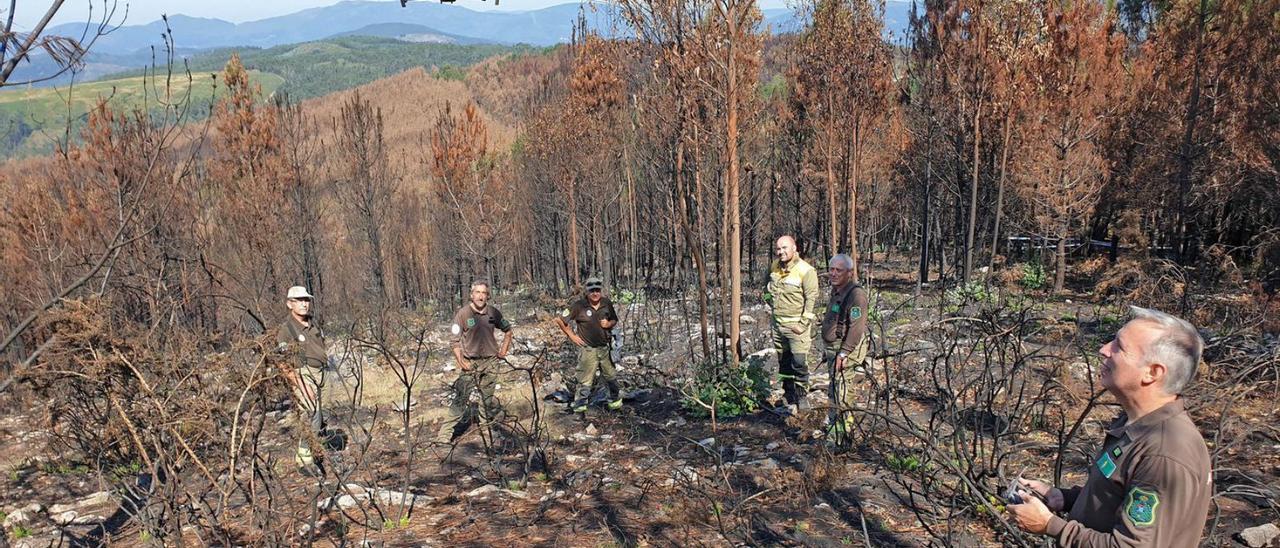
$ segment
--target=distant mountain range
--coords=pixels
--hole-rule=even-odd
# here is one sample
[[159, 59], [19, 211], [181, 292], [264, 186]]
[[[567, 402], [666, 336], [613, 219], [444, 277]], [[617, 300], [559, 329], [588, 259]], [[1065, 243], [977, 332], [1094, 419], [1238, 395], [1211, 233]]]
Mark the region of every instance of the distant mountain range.
[[[177, 47], [199, 49], [236, 46], [265, 47], [323, 39], [327, 37], [365, 32], [375, 36], [392, 37], [399, 35], [434, 35], [460, 43], [524, 44], [546, 46], [569, 41], [580, 10], [585, 11], [588, 23], [597, 28], [606, 28], [618, 15], [612, 4], [600, 4], [584, 8], [574, 2], [526, 12], [473, 11], [462, 6], [430, 2], [413, 2], [403, 9], [394, 2], [346, 1], [334, 5], [303, 10], [292, 14], [237, 24], [222, 20], [175, 15], [168, 17]], [[132, 55], [141, 50], [160, 45], [165, 26], [161, 20], [145, 24], [124, 26], [95, 43], [94, 51], [101, 54]], [[906, 27], [910, 2], [894, 0], [886, 4], [886, 28], [900, 36]], [[790, 9], [768, 9], [764, 11], [766, 23], [777, 32], [793, 32], [802, 26]], [[51, 28], [53, 34], [80, 36], [84, 24], [70, 23]]]
[[[462, 6], [431, 2], [413, 2], [402, 9], [396, 2], [348, 0], [334, 5], [303, 10], [292, 14], [238, 24], [218, 19], [173, 15], [167, 19], [181, 57], [216, 48], [263, 48], [318, 40], [338, 36], [362, 35], [389, 38], [411, 42], [467, 45], [472, 44], [521, 44], [548, 46], [569, 41], [580, 12], [584, 14], [590, 27], [609, 30], [620, 17], [614, 4], [583, 5], [570, 3], [524, 12], [473, 11]], [[151, 62], [153, 46], [161, 63], [165, 22], [155, 21], [146, 24], [123, 26], [96, 41], [78, 80], [87, 81], [124, 70], [135, 70]], [[765, 9], [763, 13], [766, 25], [775, 33], [797, 32], [805, 23], [790, 9]], [[890, 0], [886, 4], [886, 36], [902, 37], [908, 25], [909, 1]], [[12, 81], [18, 82], [50, 74], [57, 67], [43, 55], [33, 55], [30, 63], [21, 64]], [[54, 35], [80, 36], [84, 29], [84, 23], [70, 23], [52, 27], [47, 33]], [[69, 76], [65, 76], [46, 84], [65, 84]]]

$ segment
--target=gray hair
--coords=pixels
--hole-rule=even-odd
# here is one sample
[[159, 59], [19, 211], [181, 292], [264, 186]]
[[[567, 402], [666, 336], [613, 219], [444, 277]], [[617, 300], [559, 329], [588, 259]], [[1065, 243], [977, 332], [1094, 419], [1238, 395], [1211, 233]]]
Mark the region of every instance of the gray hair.
[[476, 280], [472, 282], [470, 287], [470, 291], [475, 291], [478, 286], [484, 286], [486, 290], [491, 290], [490, 284], [485, 280]]
[[837, 262], [841, 262], [846, 269], [852, 270], [853, 266], [853, 260], [849, 255], [842, 253], [835, 255], [831, 257], [828, 263], [829, 266], [833, 265]]
[[1131, 320], [1151, 322], [1159, 327], [1162, 332], [1144, 351], [1144, 360], [1149, 363], [1160, 363], [1166, 367], [1167, 375], [1162, 389], [1166, 394], [1177, 395], [1181, 393], [1193, 378], [1201, 358], [1204, 345], [1203, 340], [1195, 328], [1185, 320], [1157, 310], [1130, 306]]

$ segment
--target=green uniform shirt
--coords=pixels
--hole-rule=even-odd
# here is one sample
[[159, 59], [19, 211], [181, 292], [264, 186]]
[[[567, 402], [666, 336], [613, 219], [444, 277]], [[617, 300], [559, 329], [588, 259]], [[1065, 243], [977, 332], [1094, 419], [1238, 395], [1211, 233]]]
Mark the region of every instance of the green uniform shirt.
[[785, 266], [776, 260], [772, 263], [764, 297], [772, 305], [774, 321], [779, 324], [792, 324], [799, 323], [810, 326], [816, 318], [814, 311], [820, 293], [816, 270], [797, 255]]
[[611, 344], [611, 329], [605, 329], [600, 324], [601, 320], [617, 321], [618, 317], [612, 304], [608, 298], [602, 297], [598, 307], [593, 307], [585, 297], [573, 303], [569, 308], [562, 311], [561, 316], [565, 322], [576, 322], [576, 332], [589, 347], [605, 347]]
[[511, 325], [497, 308], [487, 304], [484, 310], [477, 313], [469, 303], [459, 309], [455, 314], [451, 328], [455, 344], [459, 344], [464, 357], [470, 359], [495, 357], [499, 350], [497, 340], [495, 336], [495, 330], [506, 332], [511, 331]]
[[1070, 509], [1067, 520], [1054, 515], [1046, 529], [1063, 547], [1193, 547], [1198, 545], [1205, 525], [1213, 490], [1210, 457], [1203, 437], [1183, 408], [1182, 399], [1177, 399], [1129, 424], [1124, 413], [1110, 425], [1101, 452], [1090, 462], [1088, 478], [1084, 486], [1063, 490], [1065, 507]]
[[824, 312], [822, 324], [822, 336], [828, 348], [834, 348], [847, 353], [853, 353], [867, 335], [866, 321], [868, 298], [865, 291], [856, 283], [850, 281], [839, 289], [833, 288], [833, 292]]
[[304, 326], [290, 315], [277, 330], [277, 340], [280, 345], [291, 349], [295, 349], [300, 357], [300, 365], [316, 372], [322, 372], [327, 368], [328, 362], [327, 349], [323, 334], [313, 321], [310, 326]]

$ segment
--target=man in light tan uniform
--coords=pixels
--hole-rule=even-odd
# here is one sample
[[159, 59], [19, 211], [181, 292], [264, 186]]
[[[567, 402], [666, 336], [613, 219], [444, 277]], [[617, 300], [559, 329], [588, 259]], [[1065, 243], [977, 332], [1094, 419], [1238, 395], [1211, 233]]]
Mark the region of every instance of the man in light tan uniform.
[[[1197, 369], [1204, 343], [1194, 328], [1184, 320], [1153, 310], [1132, 307], [1133, 317], [1100, 352], [1104, 358], [1099, 381], [1125, 410], [1109, 427], [1101, 450], [1090, 462], [1085, 486], [1061, 490], [1039, 481], [1021, 480], [1027, 490], [1018, 493], [1025, 503], [1006, 506], [1018, 525], [1028, 532], [1051, 535], [1062, 547], [1190, 547], [1199, 544], [1213, 491], [1210, 458], [1204, 440], [1184, 409], [1180, 395]], [[1066, 519], [1054, 514], [1067, 509]]]
[[[461, 373], [452, 388], [452, 403], [448, 414], [438, 432], [436, 441], [445, 444], [451, 443], [468, 408], [471, 395], [478, 390], [481, 397], [480, 413], [483, 420], [493, 423], [499, 419], [503, 410], [494, 392], [501, 359], [505, 358], [512, 342], [511, 325], [495, 306], [488, 304], [490, 292], [487, 282], [474, 282], [470, 292], [470, 301], [456, 312], [450, 329], [454, 340], [453, 353]], [[495, 336], [495, 331], [503, 331], [504, 337], [500, 348]]]
[[831, 294], [822, 319], [822, 337], [825, 344], [824, 355], [830, 378], [827, 440], [839, 444], [847, 442], [849, 426], [854, 420], [849, 410], [852, 402], [852, 386], [855, 375], [864, 368], [870, 344], [869, 331], [867, 327], [868, 295], [854, 278], [852, 258], [846, 254], [837, 254], [829, 260], [828, 265]]
[[807, 408], [808, 376], [807, 356], [812, 344], [812, 328], [817, 317], [814, 312], [816, 302], [820, 294], [816, 270], [799, 256], [794, 238], [785, 234], [775, 242], [775, 254], [777, 259], [772, 263], [763, 298], [772, 308], [772, 325], [774, 346], [777, 353], [779, 368], [778, 376], [782, 382], [786, 403], [792, 412]]

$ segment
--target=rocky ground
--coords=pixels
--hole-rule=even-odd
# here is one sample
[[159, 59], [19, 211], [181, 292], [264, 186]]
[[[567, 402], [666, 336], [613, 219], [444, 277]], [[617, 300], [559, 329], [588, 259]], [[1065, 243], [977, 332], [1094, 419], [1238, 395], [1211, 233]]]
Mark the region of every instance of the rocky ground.
[[[370, 545], [457, 546], [688, 546], [692, 545], [921, 546], [930, 544], [930, 532], [905, 505], [904, 492], [892, 479], [901, 467], [875, 439], [864, 439], [850, 451], [835, 451], [815, 435], [823, 418], [820, 412], [791, 416], [764, 409], [743, 417], [713, 421], [695, 416], [680, 404], [698, 341], [689, 301], [653, 300], [622, 307], [625, 354], [618, 367], [628, 397], [624, 409], [614, 412], [597, 405], [584, 415], [573, 415], [558, 401], [573, 375], [573, 353], [550, 320], [556, 307], [518, 295], [498, 303], [517, 323], [517, 344], [501, 381], [500, 398], [522, 420], [495, 432], [474, 426], [452, 448], [428, 445], [444, 412], [445, 387], [459, 373], [445, 352], [447, 329], [441, 321], [430, 337], [436, 355], [408, 395], [408, 428], [404, 428], [405, 389], [393, 373], [371, 360], [360, 369], [351, 364], [360, 357], [335, 340], [332, 352], [345, 355], [343, 370], [364, 380], [358, 407], [341, 407], [357, 440], [368, 427], [371, 444], [338, 452], [339, 466], [350, 474], [317, 490], [313, 480], [282, 471], [295, 493], [322, 509], [317, 523], [293, 523], [299, 544], [311, 532], [323, 543], [355, 542]], [[0, 506], [8, 539], [15, 546], [92, 545], [96, 544], [143, 545], [153, 542], [128, 516], [90, 456], [75, 453], [42, 428], [39, 407], [0, 417]], [[1221, 495], [1216, 499], [1214, 535], [1204, 544], [1261, 546], [1277, 538], [1272, 529], [1244, 529], [1276, 522], [1280, 443], [1276, 436], [1275, 380], [1238, 403], [1246, 408], [1232, 419], [1246, 426], [1244, 440], [1213, 439], [1233, 446], [1217, 453]], [[878, 292], [880, 336], [892, 342], [883, 348], [914, 349], [920, 354], [911, 360], [892, 360], [904, 393], [933, 350], [922, 331], [936, 310], [910, 299], [910, 290], [887, 280]], [[1113, 329], [1101, 306], [1059, 298], [1038, 309], [1050, 338], [1054, 330]], [[1003, 542], [997, 522], [979, 511], [946, 522], [955, 545], [996, 545]], [[744, 349], [772, 365], [765, 308], [753, 304], [743, 315]], [[1025, 459], [1007, 465], [1029, 474], [1051, 474], [1043, 449], [1055, 447], [1047, 434], [1030, 437]], [[291, 449], [291, 412], [283, 408], [271, 412], [273, 451], [287, 455]], [[1096, 439], [1111, 410], [1101, 407], [1086, 422], [1078, 439]], [[1082, 360], [1066, 370], [1075, 376], [1088, 374], [1082, 358], [1046, 340], [1057, 359]], [[1193, 412], [1210, 438], [1217, 418], [1210, 401]], [[818, 371], [810, 397], [817, 406], [823, 402], [827, 373]], [[902, 407], [926, 418], [931, 405], [923, 398]], [[542, 449], [530, 473], [524, 472], [530, 445]], [[521, 369], [537, 364], [541, 372], [532, 383]], [[535, 410], [544, 429], [530, 437]], [[1263, 478], [1261, 488], [1236, 477]], [[864, 384], [860, 392], [869, 399], [875, 390]], [[126, 477], [138, 470], [109, 471]], [[193, 529], [187, 540], [200, 543]]]

